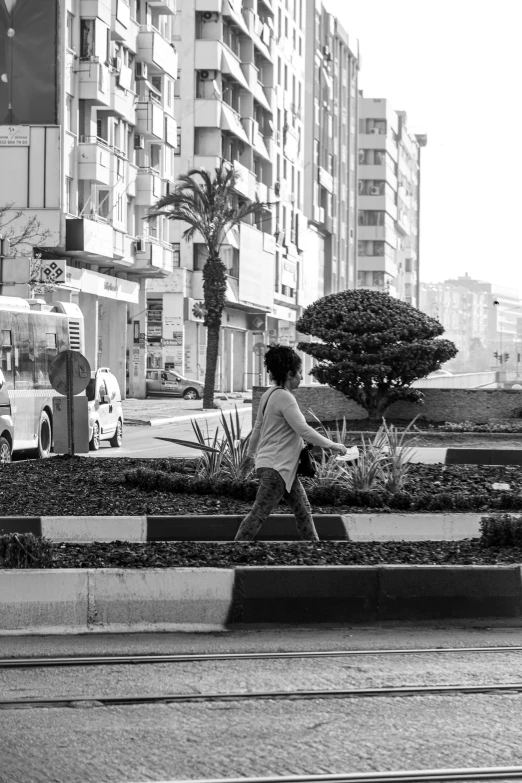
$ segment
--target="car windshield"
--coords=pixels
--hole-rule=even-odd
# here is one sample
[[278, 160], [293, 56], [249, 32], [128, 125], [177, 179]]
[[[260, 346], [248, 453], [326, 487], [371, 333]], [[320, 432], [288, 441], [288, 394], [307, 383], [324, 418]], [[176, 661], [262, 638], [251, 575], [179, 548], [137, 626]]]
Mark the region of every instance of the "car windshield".
[[91, 379], [88, 384], [86, 390], [86, 394], [88, 401], [91, 401], [95, 399], [95, 379]]

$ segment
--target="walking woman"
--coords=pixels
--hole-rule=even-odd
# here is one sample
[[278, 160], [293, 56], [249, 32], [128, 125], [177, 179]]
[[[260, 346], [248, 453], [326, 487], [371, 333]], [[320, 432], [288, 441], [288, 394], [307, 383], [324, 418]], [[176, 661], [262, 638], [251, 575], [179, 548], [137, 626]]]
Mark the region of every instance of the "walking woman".
[[312, 517], [311, 508], [303, 487], [297, 475], [297, 469], [304, 438], [312, 444], [344, 454], [348, 451], [345, 446], [325, 438], [308, 425], [299, 408], [293, 393], [302, 381], [300, 356], [289, 346], [275, 345], [268, 350], [264, 358], [265, 365], [274, 384], [261, 398], [260, 404], [246, 459], [251, 460], [255, 455], [255, 467], [260, 483], [253, 509], [242, 522], [235, 537], [235, 541], [250, 541], [254, 539], [262, 525], [283, 496], [294, 513], [299, 534], [303, 540], [319, 540]]

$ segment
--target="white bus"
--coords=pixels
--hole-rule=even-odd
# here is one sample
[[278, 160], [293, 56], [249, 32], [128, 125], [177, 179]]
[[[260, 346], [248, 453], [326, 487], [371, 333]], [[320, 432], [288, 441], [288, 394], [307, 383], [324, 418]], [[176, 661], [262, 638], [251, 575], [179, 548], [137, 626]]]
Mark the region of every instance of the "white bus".
[[1, 349], [0, 384], [0, 462], [9, 462], [13, 451], [36, 449], [40, 458], [49, 456], [52, 446], [52, 397], [57, 394], [51, 387], [48, 374], [50, 364], [59, 352], [68, 349], [84, 352], [84, 325], [82, 313], [77, 305], [70, 303], [47, 304], [42, 300], [0, 296], [0, 344]]

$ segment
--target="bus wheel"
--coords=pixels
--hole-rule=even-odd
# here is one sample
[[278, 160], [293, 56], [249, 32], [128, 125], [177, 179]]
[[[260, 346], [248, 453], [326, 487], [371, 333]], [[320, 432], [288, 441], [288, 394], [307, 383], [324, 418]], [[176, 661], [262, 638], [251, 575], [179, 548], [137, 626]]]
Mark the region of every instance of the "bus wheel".
[[89, 448], [94, 451], [98, 450], [100, 446], [100, 435], [99, 426], [98, 422], [94, 422], [93, 427], [92, 437], [89, 443]]
[[9, 442], [3, 435], [0, 439], [0, 463], [11, 463], [11, 448]]
[[39, 458], [46, 458], [50, 455], [52, 443], [52, 436], [51, 423], [48, 415], [45, 411], [41, 414], [39, 427], [38, 448], [38, 454]]

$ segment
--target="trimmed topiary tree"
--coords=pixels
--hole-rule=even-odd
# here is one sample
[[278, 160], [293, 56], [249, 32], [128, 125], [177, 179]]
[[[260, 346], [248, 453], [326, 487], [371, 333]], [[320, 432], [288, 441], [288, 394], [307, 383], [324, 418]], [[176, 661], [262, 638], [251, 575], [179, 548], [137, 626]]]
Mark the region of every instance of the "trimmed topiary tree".
[[422, 390], [411, 388], [412, 382], [428, 375], [457, 354], [457, 347], [450, 341], [437, 338], [445, 331], [441, 324], [410, 305], [383, 293], [364, 290], [349, 290], [326, 296], [307, 307], [296, 325], [298, 332], [318, 338], [323, 342], [300, 342], [298, 348], [315, 358], [319, 362], [310, 372], [320, 383], [327, 384], [340, 391], [368, 411], [370, 419], [376, 420], [383, 416], [390, 405], [399, 400], [423, 404]]

